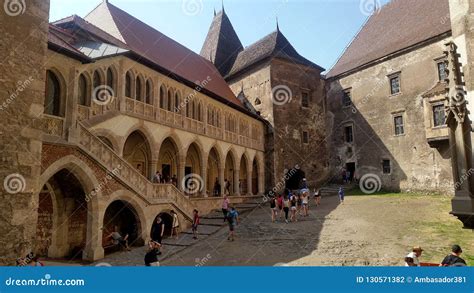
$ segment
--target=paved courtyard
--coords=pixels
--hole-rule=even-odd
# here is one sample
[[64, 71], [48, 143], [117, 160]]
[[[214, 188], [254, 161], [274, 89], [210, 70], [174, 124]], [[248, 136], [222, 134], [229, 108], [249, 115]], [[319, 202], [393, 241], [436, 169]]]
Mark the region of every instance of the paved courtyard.
[[[377, 196], [348, 196], [345, 203], [340, 205], [336, 196], [324, 197], [320, 207], [311, 206], [310, 217], [300, 218], [299, 222], [286, 224], [282, 221], [271, 223], [269, 206], [258, 207], [244, 214], [236, 231], [238, 238], [233, 242], [227, 240], [227, 225], [210, 235], [206, 236], [187, 247], [179, 246], [165, 246], [161, 262], [165, 266], [217, 266], [258, 265], [271, 266], [275, 265], [332, 266], [359, 266], [402, 265], [404, 256], [413, 245], [421, 245], [426, 251], [421, 261], [438, 263], [448, 251], [450, 246], [455, 242], [465, 246], [465, 255], [468, 261], [473, 258], [474, 232], [462, 229], [456, 219], [449, 215], [449, 198], [440, 196], [381, 195]], [[110, 255], [101, 261], [114, 265], [143, 265], [144, 248], [134, 248], [131, 252], [121, 252]]]

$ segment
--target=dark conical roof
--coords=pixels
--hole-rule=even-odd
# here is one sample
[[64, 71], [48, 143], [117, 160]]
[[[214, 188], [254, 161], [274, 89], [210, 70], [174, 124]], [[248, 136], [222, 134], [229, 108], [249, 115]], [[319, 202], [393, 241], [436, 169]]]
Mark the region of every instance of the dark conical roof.
[[249, 46], [239, 53], [235, 61], [226, 78], [237, 74], [251, 67], [257, 63], [267, 58], [281, 58], [299, 65], [317, 68], [322, 71], [325, 69], [323, 68], [300, 55], [278, 28], [277, 30]]
[[243, 50], [243, 46], [236, 33], [229, 19], [224, 10], [223, 10], [215, 15], [200, 53], [201, 56], [213, 62], [216, 67], [223, 76], [226, 75], [232, 66], [239, 52]]

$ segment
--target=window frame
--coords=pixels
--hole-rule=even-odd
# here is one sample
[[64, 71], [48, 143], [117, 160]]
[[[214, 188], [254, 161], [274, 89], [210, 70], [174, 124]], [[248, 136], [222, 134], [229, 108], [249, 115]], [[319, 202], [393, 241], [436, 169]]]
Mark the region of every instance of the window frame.
[[[432, 128], [441, 128], [446, 127], [446, 121], [445, 104], [442, 102], [437, 102], [439, 103], [435, 103], [431, 104], [432, 112], [431, 110], [432, 116]], [[442, 111], [444, 119], [444, 120], [443, 124], [439, 125], [436, 125], [435, 112], [435, 108], [441, 107], [442, 109], [441, 113]]]
[[[406, 132], [405, 131], [404, 114], [401, 112], [397, 113], [395, 113], [391, 116], [393, 117], [394, 136], [401, 136], [405, 135]], [[401, 133], [397, 133], [397, 128], [400, 126], [397, 126], [397, 118], [401, 118], [401, 128], [402, 132]]]
[[[342, 107], [344, 108], [348, 108], [352, 106], [353, 106], [352, 95], [352, 88], [347, 88], [342, 91], [342, 95], [343, 94], [341, 102], [342, 102]], [[349, 103], [346, 103], [347, 101], [346, 97], [348, 97], [348, 99]]]
[[[353, 144], [354, 142], [354, 129], [353, 124], [346, 124], [348, 125], [344, 125], [344, 142], [349, 144]], [[351, 134], [350, 136], [351, 140], [349, 142], [347, 132], [346, 130], [349, 128], [351, 129], [350, 134]]]
[[[402, 85], [401, 76], [401, 72], [397, 72], [387, 75], [387, 77], [389, 81], [389, 92], [390, 96], [394, 96], [399, 95], [402, 93]], [[393, 91], [393, 87], [392, 80], [395, 80], [393, 79], [398, 79], [398, 91], [396, 92]]]
[[[382, 159], [382, 174], [385, 175], [391, 175], [392, 173], [392, 163], [390, 159]], [[388, 167], [388, 172], [386, 172], [386, 167]], [[385, 165], [386, 162], [388, 162], [388, 166]]]
[[[302, 91], [301, 96], [301, 107], [304, 108], [310, 108], [310, 95], [308, 91]], [[306, 99], [303, 98], [306, 97]], [[306, 103], [303, 102], [306, 101]]]
[[305, 144], [309, 144], [309, 131], [303, 130], [302, 133], [302, 143]]

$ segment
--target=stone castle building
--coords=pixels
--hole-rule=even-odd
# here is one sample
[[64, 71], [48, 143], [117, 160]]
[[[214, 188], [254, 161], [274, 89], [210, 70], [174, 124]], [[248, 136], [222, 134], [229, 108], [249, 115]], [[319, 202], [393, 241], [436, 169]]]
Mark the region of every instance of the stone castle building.
[[[418, 1], [394, 0], [372, 15], [332, 69], [324, 76], [324, 69], [301, 56], [279, 29], [244, 49], [224, 9], [215, 15], [200, 56], [105, 0], [84, 18], [75, 15], [48, 24], [49, 1], [32, 0], [18, 10], [6, 8], [0, 14], [0, 51], [7, 61], [0, 66], [1, 109], [4, 122], [0, 126], [2, 136], [0, 172], [4, 183], [0, 199], [0, 263], [9, 265], [32, 250], [43, 256], [95, 260], [103, 258], [106, 235], [116, 227], [123, 233], [129, 233], [132, 244], [141, 245], [149, 238], [152, 223], [159, 214], [169, 225], [171, 209], [176, 211], [183, 226], [189, 225], [194, 208], [203, 214], [220, 206], [221, 197], [214, 196], [216, 185], [218, 195], [225, 193], [227, 182], [233, 203], [244, 202], [275, 187], [297, 188], [304, 176], [312, 189], [338, 178], [343, 167], [359, 178], [368, 173], [379, 176], [384, 189], [453, 192], [449, 130], [445, 124], [445, 43], [453, 38], [448, 0]], [[461, 17], [456, 15], [456, 38], [472, 39], [465, 29], [460, 29]], [[153, 180], [157, 171], [166, 181], [159, 183]], [[460, 14], [471, 13], [452, 4]]]

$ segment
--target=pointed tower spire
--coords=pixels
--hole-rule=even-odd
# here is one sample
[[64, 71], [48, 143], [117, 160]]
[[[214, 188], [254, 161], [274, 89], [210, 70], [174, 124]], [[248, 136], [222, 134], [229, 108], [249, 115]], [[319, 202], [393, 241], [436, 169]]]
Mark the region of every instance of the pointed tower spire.
[[222, 8], [222, 12], [225, 13], [224, 4], [224, 0], [221, 0]]
[[216, 11], [214, 6], [214, 18], [216, 15]]
[[278, 16], [276, 16], [276, 29], [279, 33], [279, 27]]

